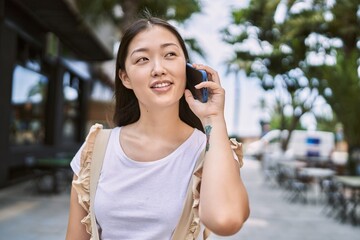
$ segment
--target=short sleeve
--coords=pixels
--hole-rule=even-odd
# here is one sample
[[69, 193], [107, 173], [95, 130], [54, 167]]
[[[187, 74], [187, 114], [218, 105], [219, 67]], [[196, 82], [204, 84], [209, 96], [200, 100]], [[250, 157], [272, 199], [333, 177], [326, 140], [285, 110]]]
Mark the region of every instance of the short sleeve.
[[75, 155], [70, 163], [70, 165], [73, 171], [76, 175], [78, 175], [80, 171], [80, 167], [81, 153], [84, 147], [85, 143], [84, 143]]

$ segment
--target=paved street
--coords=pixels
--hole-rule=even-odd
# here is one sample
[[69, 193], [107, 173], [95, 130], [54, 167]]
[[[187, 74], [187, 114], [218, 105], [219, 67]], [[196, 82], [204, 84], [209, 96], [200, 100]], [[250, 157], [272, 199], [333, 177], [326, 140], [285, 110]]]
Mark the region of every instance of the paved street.
[[313, 204], [291, 203], [285, 199], [284, 190], [279, 188], [274, 183], [265, 182], [260, 170], [259, 162], [252, 160], [247, 160], [245, 164], [246, 169], [242, 170], [242, 174], [249, 193], [251, 208], [251, 213], [250, 217], [239, 233], [230, 238], [212, 238], [218, 240], [222, 239], [241, 240], [265, 240], [269, 239], [284, 240], [337, 240], [341, 239], [346, 240], [354, 240], [359, 238], [360, 234], [360, 226], [355, 227], [348, 223], [344, 224], [340, 223], [332, 218], [327, 217], [323, 212], [323, 208], [321, 204]]
[[[284, 192], [274, 185], [264, 182], [259, 166], [258, 161], [246, 159], [242, 174], [249, 193], [251, 206], [251, 216], [239, 233], [231, 237], [223, 238], [212, 236], [212, 240], [228, 239], [231, 240], [264, 240], [268, 239], [285, 240], [336, 240], [340, 239], [347, 240], [354, 240], [359, 238], [360, 234], [360, 226], [355, 227], [347, 223], [345, 224], [340, 223], [333, 219], [328, 217], [323, 213], [321, 204], [311, 204], [291, 203], [284, 199]], [[0, 190], [0, 239], [21, 240], [63, 240], [65, 237], [69, 199], [68, 190], [63, 190], [61, 194], [57, 195], [40, 195], [35, 192], [33, 181], [23, 184]]]

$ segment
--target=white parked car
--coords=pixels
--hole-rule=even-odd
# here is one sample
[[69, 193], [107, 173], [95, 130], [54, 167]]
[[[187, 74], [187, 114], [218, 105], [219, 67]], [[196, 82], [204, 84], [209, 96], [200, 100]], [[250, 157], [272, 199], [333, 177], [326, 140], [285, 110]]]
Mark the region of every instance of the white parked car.
[[[334, 136], [333, 132], [317, 131], [295, 130], [291, 134], [291, 135], [285, 155], [288, 158], [300, 158], [313, 157], [321, 159], [329, 159], [333, 150], [335, 145]], [[265, 154], [271, 154], [269, 155], [277, 154], [282, 152], [281, 147], [281, 139], [287, 137], [288, 131], [286, 130], [280, 131], [282, 130], [271, 130], [258, 140], [254, 142], [248, 144], [245, 150], [245, 155], [260, 158]]]

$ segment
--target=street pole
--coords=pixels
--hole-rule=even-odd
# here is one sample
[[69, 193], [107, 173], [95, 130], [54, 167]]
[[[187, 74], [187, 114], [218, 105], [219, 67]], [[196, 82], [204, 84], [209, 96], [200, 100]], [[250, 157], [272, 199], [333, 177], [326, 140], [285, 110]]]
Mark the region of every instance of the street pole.
[[240, 98], [240, 82], [238, 78], [239, 72], [239, 70], [235, 70], [235, 86], [234, 105], [234, 109], [233, 124], [233, 128], [236, 134], [239, 124], [239, 116]]

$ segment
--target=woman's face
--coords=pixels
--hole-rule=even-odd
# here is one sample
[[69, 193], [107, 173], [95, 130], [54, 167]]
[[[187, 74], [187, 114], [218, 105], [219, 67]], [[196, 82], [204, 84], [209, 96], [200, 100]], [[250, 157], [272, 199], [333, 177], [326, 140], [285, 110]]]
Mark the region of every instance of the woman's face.
[[140, 104], [148, 108], [155, 107], [164, 107], [176, 104], [183, 95], [186, 84], [186, 74], [185, 67], [186, 61], [184, 53], [178, 40], [170, 31], [165, 28], [154, 25], [136, 35], [129, 45], [127, 56], [125, 62], [125, 70], [120, 70], [120, 77], [125, 87], [133, 90]]

